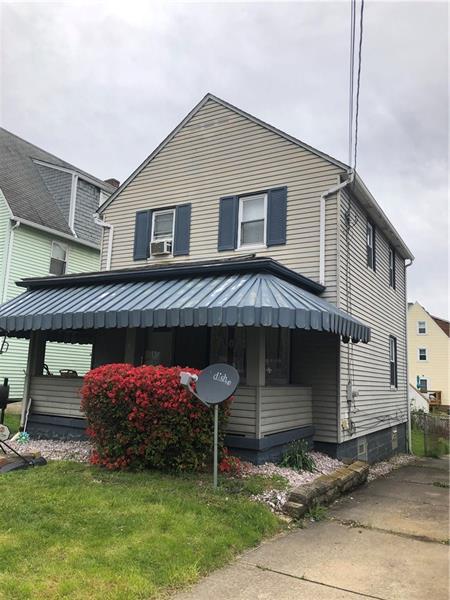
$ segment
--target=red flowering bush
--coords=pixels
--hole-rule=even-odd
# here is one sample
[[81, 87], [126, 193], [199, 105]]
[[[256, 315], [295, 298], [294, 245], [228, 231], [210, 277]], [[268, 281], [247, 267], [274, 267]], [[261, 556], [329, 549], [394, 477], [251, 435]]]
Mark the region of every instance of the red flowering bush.
[[[92, 462], [113, 469], [133, 469], [152, 468], [181, 471], [203, 470], [212, 458], [213, 436], [213, 410], [207, 407], [180, 385], [180, 367], [146, 366], [135, 367], [128, 364], [109, 364], [92, 370], [86, 374], [81, 392], [82, 396], [81, 407], [88, 421], [87, 432], [95, 447]], [[224, 404], [219, 409], [219, 431], [223, 432], [225, 420], [228, 415], [228, 406]], [[200, 372], [189, 368], [190, 373]], [[222, 446], [223, 434], [219, 437]]]
[[224, 446], [222, 453], [222, 458], [218, 466], [219, 471], [224, 474], [228, 474], [234, 476], [241, 476], [243, 472], [243, 466], [239, 458], [235, 456], [230, 455], [228, 449]]

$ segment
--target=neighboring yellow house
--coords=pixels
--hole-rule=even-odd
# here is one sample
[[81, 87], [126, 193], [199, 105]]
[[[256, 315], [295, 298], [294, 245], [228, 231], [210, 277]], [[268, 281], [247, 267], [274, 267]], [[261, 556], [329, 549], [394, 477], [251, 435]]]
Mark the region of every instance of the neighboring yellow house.
[[450, 322], [431, 315], [418, 303], [408, 303], [408, 357], [409, 383], [423, 393], [440, 392], [440, 404], [445, 405], [450, 405]]

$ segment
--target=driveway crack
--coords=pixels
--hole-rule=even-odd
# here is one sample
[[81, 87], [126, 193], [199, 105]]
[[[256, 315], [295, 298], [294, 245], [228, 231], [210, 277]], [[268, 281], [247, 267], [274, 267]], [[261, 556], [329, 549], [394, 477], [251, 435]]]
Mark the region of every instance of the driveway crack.
[[266, 571], [295, 579], [301, 581], [306, 581], [306, 582], [322, 586], [328, 588], [337, 590], [352, 594], [359, 597], [368, 598], [374, 600], [388, 600], [387, 598], [373, 595], [330, 584], [319, 581], [309, 578], [305, 575], [299, 576], [293, 574], [268, 567], [247, 561], [242, 561], [243, 563], [261, 570]]

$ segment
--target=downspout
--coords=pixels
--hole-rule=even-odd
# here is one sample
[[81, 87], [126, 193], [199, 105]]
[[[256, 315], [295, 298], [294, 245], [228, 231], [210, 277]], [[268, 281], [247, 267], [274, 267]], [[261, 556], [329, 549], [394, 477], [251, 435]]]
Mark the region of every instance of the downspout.
[[345, 181], [333, 187], [321, 194], [320, 199], [320, 214], [319, 225], [320, 229], [319, 238], [319, 282], [323, 285], [325, 285], [325, 257], [326, 213], [326, 198], [329, 196], [334, 194], [344, 188], [352, 182], [354, 178], [353, 171], [349, 171], [349, 178]]
[[20, 226], [20, 222], [16, 221], [13, 225], [10, 220], [9, 227], [8, 243], [7, 252], [7, 256], [5, 270], [5, 275], [3, 283], [2, 297], [1, 299], [2, 303], [6, 302], [7, 297], [10, 274], [11, 262], [12, 258], [14, 235], [14, 230]]
[[109, 230], [107, 251], [106, 266], [105, 270], [111, 270], [112, 251], [113, 243], [113, 238], [114, 228], [112, 224], [106, 222], [99, 217], [98, 213], [94, 213], [93, 218], [94, 216], [94, 222], [98, 225], [105, 229]]
[[411, 441], [412, 437], [411, 416], [411, 409], [409, 395], [409, 377], [408, 354], [408, 308], [406, 278], [406, 269], [412, 265], [413, 261], [412, 259], [406, 259], [410, 261], [407, 264], [405, 261], [405, 307], [406, 311], [405, 332], [405, 341], [406, 355], [405, 359], [406, 369], [406, 384], [407, 406], [407, 417], [408, 439], [408, 445], [407, 449], [410, 454], [412, 453], [412, 445]]

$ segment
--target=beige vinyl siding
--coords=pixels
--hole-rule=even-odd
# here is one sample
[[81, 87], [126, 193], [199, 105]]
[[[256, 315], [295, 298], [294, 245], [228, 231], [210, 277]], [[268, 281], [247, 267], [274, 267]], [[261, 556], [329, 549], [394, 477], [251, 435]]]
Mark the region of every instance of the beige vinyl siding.
[[[26, 290], [16, 285], [16, 281], [29, 277], [48, 276], [49, 270], [52, 240], [58, 241], [58, 234], [52, 235], [24, 225], [15, 228], [11, 237], [12, 243], [11, 265], [7, 284], [7, 301]], [[47, 343], [45, 359], [52, 373], [58, 373], [60, 369], [72, 369], [77, 371], [80, 375], [89, 370], [91, 361], [91, 346], [56, 343]], [[0, 355], [0, 378], [6, 377], [10, 378], [10, 396], [15, 399], [21, 398], [23, 392], [24, 372], [26, 368], [28, 351], [28, 340], [10, 338], [8, 353]], [[67, 273], [73, 273], [83, 271], [96, 271], [99, 267], [99, 251], [59, 238], [60, 242], [66, 244], [68, 248], [67, 265]]]
[[313, 420], [312, 409], [312, 395], [311, 388], [295, 386], [281, 386], [279, 387], [264, 387], [260, 388], [261, 408], [261, 433], [263, 437], [274, 433], [312, 425]]
[[80, 404], [81, 400], [80, 391], [83, 381], [82, 377], [72, 378], [40, 376], [36, 376], [31, 378], [30, 396], [32, 400], [32, 410], [33, 414], [43, 414], [82, 418], [83, 416], [80, 410]]
[[230, 416], [227, 423], [226, 432], [232, 434], [242, 435], [246, 437], [255, 437], [256, 433], [256, 388], [249, 386], [239, 386], [235, 394], [235, 397], [232, 403]]
[[295, 331], [292, 335], [292, 362], [291, 367], [293, 383], [301, 383], [312, 387], [312, 404], [314, 431], [314, 441], [337, 443], [339, 379], [339, 336], [312, 331]]
[[[360, 343], [349, 346], [353, 356], [353, 385], [360, 391], [350, 412], [347, 403], [346, 387], [349, 379], [348, 360], [348, 345], [341, 342], [340, 398], [340, 421], [350, 417], [356, 426], [356, 437], [407, 421], [406, 329], [406, 309], [405, 264], [403, 259], [396, 253], [396, 289], [389, 288], [389, 244], [380, 229], [376, 227], [376, 272], [367, 266], [366, 242], [367, 217], [354, 198], [352, 204], [353, 223], [351, 230], [349, 283], [351, 291], [351, 300], [348, 304], [346, 285], [347, 275], [346, 213], [349, 207], [349, 193], [345, 189], [341, 193], [341, 211], [339, 290], [340, 307], [371, 326], [371, 341], [367, 344]], [[390, 386], [389, 335], [397, 337], [398, 377], [398, 390]], [[350, 438], [349, 432], [340, 428], [342, 442]]]
[[[409, 383], [417, 387], [417, 377], [426, 377], [429, 382], [429, 391], [441, 391], [441, 404], [450, 405], [449, 387], [450, 383], [450, 339], [429, 314], [418, 302], [410, 305], [408, 311], [408, 357]], [[417, 321], [426, 321], [426, 334], [417, 334]], [[427, 361], [418, 361], [418, 348], [427, 348]]]
[[[105, 211], [104, 219], [114, 226], [112, 269], [140, 266], [146, 261], [133, 261], [134, 224], [136, 210], [155, 209], [188, 202], [192, 203], [190, 256], [163, 259], [164, 263], [245, 255], [252, 251], [261, 256], [269, 256], [315, 280], [319, 279], [319, 219], [320, 195], [338, 182], [338, 175], [342, 170], [321, 158], [242, 116], [210, 100], [120, 194]], [[254, 192], [284, 185], [288, 187], [287, 244], [268, 248], [222, 252], [217, 252], [219, 198], [226, 195]], [[326, 297], [334, 300], [336, 291], [337, 199], [332, 197], [327, 200], [326, 273], [327, 284]], [[106, 233], [103, 240], [102, 268], [105, 268], [108, 238]], [[146, 262], [154, 264], [154, 258]]]

